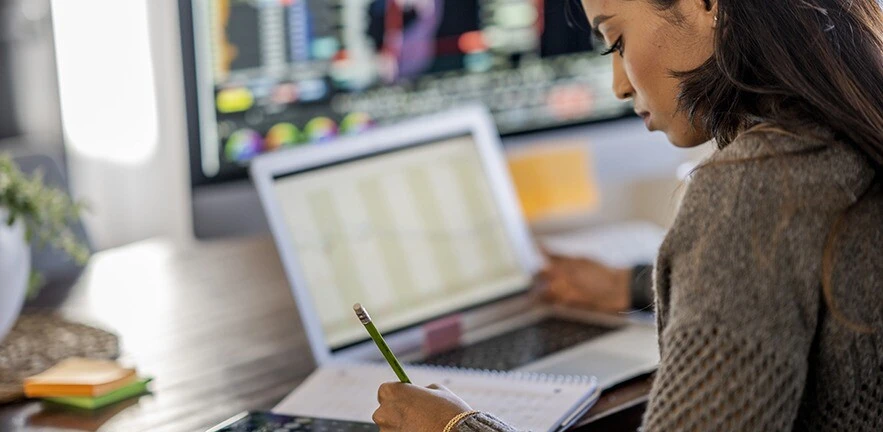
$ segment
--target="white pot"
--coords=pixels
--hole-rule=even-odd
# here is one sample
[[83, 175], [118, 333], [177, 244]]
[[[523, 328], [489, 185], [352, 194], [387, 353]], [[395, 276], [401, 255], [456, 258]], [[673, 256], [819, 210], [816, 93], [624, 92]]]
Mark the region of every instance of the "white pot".
[[31, 266], [30, 248], [25, 239], [25, 231], [22, 222], [18, 221], [11, 227], [6, 225], [6, 220], [8, 213], [0, 208], [0, 343], [4, 339], [17, 319], [24, 303], [27, 291]]

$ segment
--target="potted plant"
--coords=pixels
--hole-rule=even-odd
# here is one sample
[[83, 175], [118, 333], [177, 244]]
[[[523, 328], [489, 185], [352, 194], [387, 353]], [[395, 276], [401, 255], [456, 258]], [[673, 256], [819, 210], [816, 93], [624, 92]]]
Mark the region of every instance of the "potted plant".
[[30, 244], [33, 239], [39, 247], [50, 246], [63, 250], [72, 260], [84, 265], [89, 255], [88, 248], [79, 241], [69, 227], [69, 223], [79, 217], [82, 205], [71, 200], [65, 192], [44, 185], [40, 173], [30, 176], [23, 174], [8, 156], [0, 155], [0, 342], [5, 337], [18, 317], [29, 289], [33, 293], [41, 284], [41, 276], [31, 272], [30, 257]]

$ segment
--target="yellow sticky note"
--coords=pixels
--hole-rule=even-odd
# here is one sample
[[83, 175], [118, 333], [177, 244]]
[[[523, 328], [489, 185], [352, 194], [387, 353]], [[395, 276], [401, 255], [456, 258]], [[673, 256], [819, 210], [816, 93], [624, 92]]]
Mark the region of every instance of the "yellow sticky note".
[[592, 212], [598, 207], [600, 199], [599, 191], [596, 183], [590, 151], [583, 145], [550, 145], [544, 147], [511, 154], [508, 159], [511, 175], [526, 218], [530, 223], [549, 217], [566, 216]]

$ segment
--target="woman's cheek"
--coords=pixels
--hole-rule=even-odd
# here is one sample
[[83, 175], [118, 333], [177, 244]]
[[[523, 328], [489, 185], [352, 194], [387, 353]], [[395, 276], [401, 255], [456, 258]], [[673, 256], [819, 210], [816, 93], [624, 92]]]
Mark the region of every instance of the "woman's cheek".
[[646, 60], [647, 57], [639, 52], [626, 52], [623, 62], [623, 67], [632, 87], [635, 91], [635, 98], [644, 109], [654, 110], [654, 98], [652, 94], [654, 89], [650, 66]]

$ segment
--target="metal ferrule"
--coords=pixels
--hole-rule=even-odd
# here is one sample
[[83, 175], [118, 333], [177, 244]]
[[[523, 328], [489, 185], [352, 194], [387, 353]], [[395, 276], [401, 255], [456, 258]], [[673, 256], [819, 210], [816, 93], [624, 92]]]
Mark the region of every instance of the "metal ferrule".
[[363, 325], [367, 325], [367, 324], [371, 323], [371, 319], [367, 312], [360, 304], [356, 304], [353, 308], [357, 316]]

